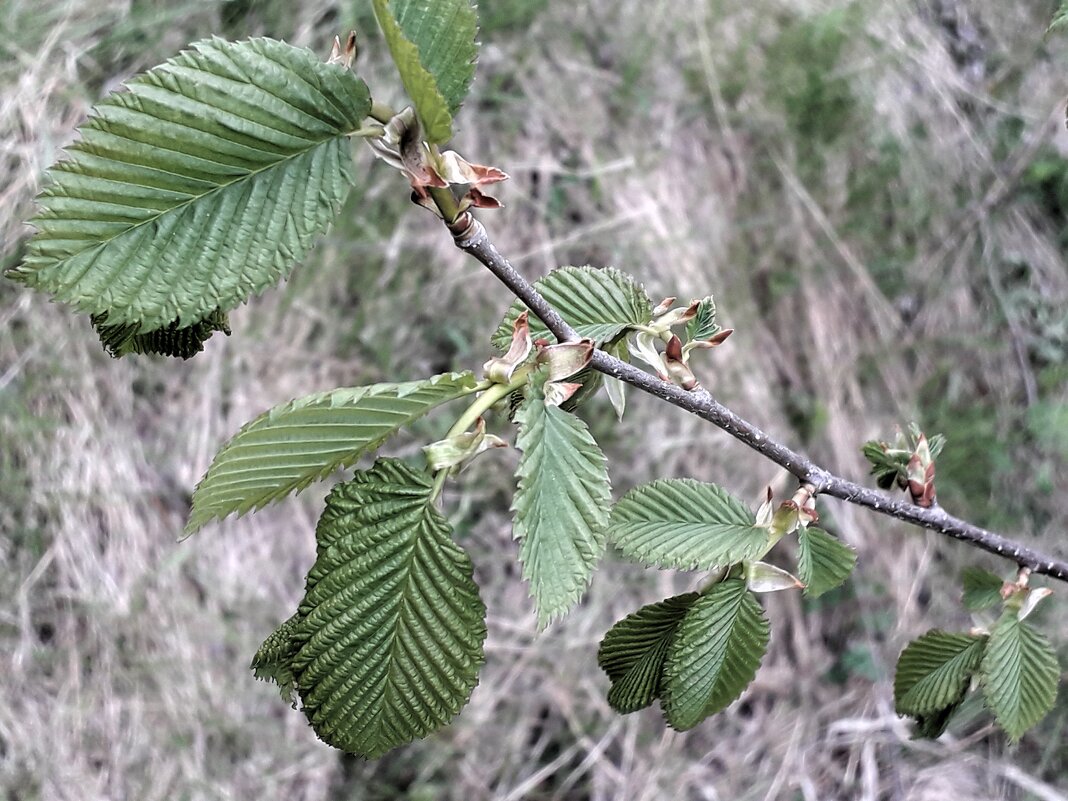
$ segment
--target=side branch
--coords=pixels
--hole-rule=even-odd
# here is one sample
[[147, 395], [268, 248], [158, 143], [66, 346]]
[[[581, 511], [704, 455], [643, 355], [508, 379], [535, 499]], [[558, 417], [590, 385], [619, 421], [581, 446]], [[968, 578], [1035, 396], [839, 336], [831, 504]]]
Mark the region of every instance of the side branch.
[[[710, 422], [788, 471], [802, 483], [812, 484], [815, 491], [948, 536], [1009, 560], [1038, 574], [1068, 582], [1068, 563], [952, 516], [939, 507], [924, 508], [841, 478], [775, 440], [719, 402], [702, 386], [688, 391], [599, 350], [594, 353], [591, 365], [596, 369]], [[561, 342], [577, 338], [576, 333], [550, 304], [495, 248], [481, 223], [465, 212], [448, 226], [458, 247], [479, 261], [510, 289], [546, 326]]]

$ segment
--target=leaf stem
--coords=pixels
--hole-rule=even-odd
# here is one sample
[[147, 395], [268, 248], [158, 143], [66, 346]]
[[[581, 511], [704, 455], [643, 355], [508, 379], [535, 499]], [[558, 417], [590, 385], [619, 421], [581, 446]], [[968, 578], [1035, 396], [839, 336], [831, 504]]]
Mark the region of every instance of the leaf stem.
[[[467, 408], [445, 435], [445, 440], [463, 433], [475, 425], [482, 416], [503, 399], [526, 383], [530, 373], [530, 367], [518, 369], [508, 384], [493, 383]], [[451, 468], [444, 468], [435, 472], [433, 489], [430, 498], [431, 502], [435, 502], [440, 495]]]

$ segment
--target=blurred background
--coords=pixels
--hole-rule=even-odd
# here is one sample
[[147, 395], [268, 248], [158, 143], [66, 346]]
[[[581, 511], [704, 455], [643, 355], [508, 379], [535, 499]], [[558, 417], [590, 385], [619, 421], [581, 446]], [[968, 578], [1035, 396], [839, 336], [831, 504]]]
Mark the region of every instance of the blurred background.
[[[84, 318], [0, 280], [0, 799], [37, 799], [465, 799], [783, 799], [1068, 799], [1068, 697], [1014, 748], [971, 703], [939, 743], [916, 742], [892, 710], [892, 667], [905, 642], [929, 628], [965, 629], [972, 624], [959, 603], [959, 570], [972, 563], [1011, 574], [1011, 567], [963, 546], [830, 501], [821, 508], [830, 529], [859, 549], [860, 564], [849, 587], [811, 603], [790, 592], [765, 597], [774, 637], [755, 684], [739, 703], [684, 736], [666, 730], [655, 708], [622, 719], [609, 710], [595, 648], [611, 623], [641, 605], [693, 587], [694, 577], [631, 567], [609, 555], [580, 609], [539, 636], [509, 530], [514, 450], [484, 456], [446, 496], [460, 539], [473, 555], [489, 612], [486, 668], [471, 702], [451, 728], [373, 763], [343, 756], [318, 742], [303, 719], [246, 668], [259, 642], [294, 609], [314, 553], [313, 530], [327, 483], [249, 518], [218, 525], [177, 544], [192, 489], [218, 447], [244, 422], [273, 404], [313, 391], [478, 366], [491, 354], [487, 338], [510, 299], [504, 287], [457, 251], [431, 215], [411, 206], [403, 180], [357, 145], [361, 178], [340, 221], [288, 283], [232, 313], [233, 337], [216, 336], [192, 362], [106, 357]], [[482, 59], [473, 93], [459, 119], [459, 152], [512, 174], [500, 194], [508, 208], [483, 215], [499, 247], [532, 279], [561, 264], [615, 265], [642, 279], [651, 297], [716, 295], [722, 324], [738, 329], [726, 347], [695, 357], [698, 375], [727, 405], [844, 476], [866, 480], [859, 445], [913, 419], [949, 440], [938, 467], [939, 500], [953, 512], [1068, 557], [1068, 132], [1064, 131], [1068, 36], [1043, 37], [1057, 0], [480, 0]], [[380, 98], [397, 105], [401, 97], [365, 0], [0, 0], [0, 254], [6, 267], [18, 260], [38, 182], [99, 97], [200, 37], [271, 35], [327, 53], [332, 35], [356, 27], [363, 50], [357, 67]], [[657, 476], [691, 476], [720, 483], [755, 504], [762, 485], [790, 486], [776, 470], [726, 435], [652, 399], [632, 394], [621, 426], [602, 396], [583, 411], [609, 456], [616, 491]], [[449, 424], [439, 416], [391, 442], [386, 452], [409, 457]], [[1068, 659], [1068, 620], [1060, 591], [1039, 622]]]

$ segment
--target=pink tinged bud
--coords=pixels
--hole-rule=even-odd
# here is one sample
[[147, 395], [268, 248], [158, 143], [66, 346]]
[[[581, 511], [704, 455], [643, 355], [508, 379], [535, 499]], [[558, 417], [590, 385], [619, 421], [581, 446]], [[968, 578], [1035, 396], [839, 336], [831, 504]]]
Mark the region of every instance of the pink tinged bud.
[[479, 187], [508, 180], [509, 176], [498, 168], [469, 163], [454, 151], [446, 151], [441, 156], [440, 165], [442, 177], [451, 184], [464, 184]]
[[813, 497], [802, 507], [799, 510], [799, 523], [801, 527], [806, 527], [819, 521], [819, 515], [815, 508], [815, 503]]
[[673, 334], [667, 344], [664, 355], [664, 361], [670, 380], [688, 391], [698, 386], [698, 381], [685, 362], [681, 340]]
[[595, 348], [593, 340], [588, 338], [580, 340], [552, 345], [541, 348], [538, 358], [539, 362], [547, 363], [549, 367], [548, 381], [552, 382], [561, 380], [577, 373], [589, 365]]
[[460, 212], [470, 208], [499, 209], [504, 207], [504, 204], [494, 197], [483, 193], [476, 188], [472, 187], [466, 193], [459, 203]]
[[653, 317], [658, 317], [666, 313], [676, 301], [675, 295], [664, 299], [653, 309], [652, 313]]
[[793, 589], [799, 589], [805, 586], [799, 579], [787, 571], [772, 565], [760, 561], [747, 564], [745, 569], [748, 586], [751, 591], [757, 593], [765, 593]]
[[687, 344], [687, 348], [704, 349], [710, 349], [718, 346], [722, 344], [734, 333], [734, 329], [723, 329], [707, 340], [697, 340]]
[[663, 332], [669, 331], [674, 326], [688, 322], [695, 317], [699, 303], [683, 308], [680, 308], [667, 311], [655, 319], [651, 326]]
[[357, 54], [356, 31], [351, 31], [348, 36], [343, 47], [339, 37], [335, 36], [330, 56], [327, 63], [332, 64], [338, 64], [346, 68], [350, 68], [355, 60]]
[[548, 406], [559, 406], [572, 397], [583, 385], [579, 383], [557, 382], [547, 382], [544, 386], [544, 392], [545, 404]]
[[524, 311], [517, 318], [513, 326], [513, 333], [509, 350], [504, 356], [493, 358], [486, 362], [483, 369], [487, 378], [495, 383], [509, 383], [517, 367], [526, 360], [533, 348], [529, 325], [529, 313]]

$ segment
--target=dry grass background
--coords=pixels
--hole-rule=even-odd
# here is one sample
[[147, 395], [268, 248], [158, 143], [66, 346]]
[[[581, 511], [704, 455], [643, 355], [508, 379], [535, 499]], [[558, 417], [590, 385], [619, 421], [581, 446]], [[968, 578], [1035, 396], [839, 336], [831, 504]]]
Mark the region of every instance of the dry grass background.
[[[955, 583], [962, 564], [997, 565], [966, 549], [833, 503], [823, 513], [862, 556], [850, 589], [817, 604], [784, 593], [767, 599], [774, 632], [769, 656], [744, 700], [685, 736], [665, 731], [655, 709], [620, 719], [607, 708], [595, 646], [613, 619], [692, 584], [692, 576], [640, 570], [609, 558], [580, 610], [540, 637], [515, 565], [507, 512], [514, 453], [487, 456], [449, 497], [459, 534], [473, 554], [489, 611], [488, 665], [471, 703], [451, 729], [371, 764], [337, 755], [245, 667], [259, 642], [292, 608], [313, 555], [312, 529], [326, 487], [176, 545], [192, 487], [219, 444], [268, 405], [315, 390], [479, 365], [507, 293], [455, 251], [429, 215], [408, 206], [399, 178], [361, 154], [366, 173], [341, 222], [287, 284], [232, 315], [235, 333], [187, 364], [107, 359], [80, 318], [0, 281], [0, 797], [7, 799], [684, 799], [1043, 799], [1068, 799], [1067, 701], [1013, 749], [974, 708], [938, 743], [916, 743], [892, 710], [891, 675], [901, 645], [928, 627], [968, 627]], [[1063, 555], [1068, 516], [1068, 235], [1068, 135], [1061, 124], [1067, 72], [1064, 41], [1042, 39], [1054, 0], [692, 0], [481, 0], [484, 49], [475, 91], [461, 118], [460, 152], [509, 170], [505, 211], [485, 216], [500, 246], [532, 278], [561, 263], [615, 264], [643, 279], [651, 295], [716, 293], [723, 320], [739, 332], [698, 370], [723, 401], [845, 475], [863, 476], [858, 443], [913, 417], [950, 436], [939, 483], [946, 506]], [[201, 36], [270, 34], [323, 51], [331, 34], [354, 25], [366, 34], [360, 72], [390, 100], [397, 95], [363, 0], [53, 0], [0, 1], [0, 243], [6, 263], [16, 260], [39, 179], [100, 94]], [[755, 500], [761, 484], [785, 479], [729, 438], [649, 399], [631, 396], [627, 420], [617, 428], [602, 401], [587, 414], [609, 454], [618, 490], [655, 476], [698, 476]], [[1063, 656], [1068, 655], [1063, 599], [1042, 618]], [[390, 451], [415, 455], [420, 439], [403, 436]]]

